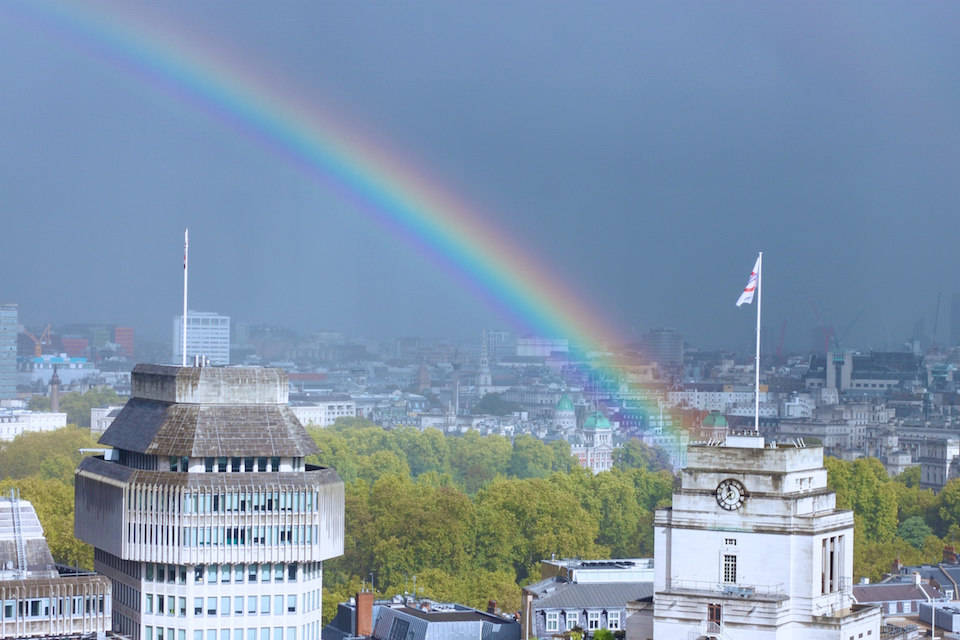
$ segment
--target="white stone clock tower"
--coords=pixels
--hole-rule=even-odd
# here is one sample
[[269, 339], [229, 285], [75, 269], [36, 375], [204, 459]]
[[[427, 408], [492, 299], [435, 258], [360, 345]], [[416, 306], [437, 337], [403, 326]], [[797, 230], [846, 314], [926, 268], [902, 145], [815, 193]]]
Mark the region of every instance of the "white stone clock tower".
[[655, 517], [655, 584], [653, 637], [657, 639], [805, 640], [858, 638], [880, 640], [880, 610], [853, 604], [851, 597], [853, 565], [853, 513], [836, 509], [834, 493], [828, 489], [822, 447], [777, 447], [754, 435], [730, 435], [721, 446], [691, 445], [679, 490], [674, 493], [672, 508], [659, 509]]

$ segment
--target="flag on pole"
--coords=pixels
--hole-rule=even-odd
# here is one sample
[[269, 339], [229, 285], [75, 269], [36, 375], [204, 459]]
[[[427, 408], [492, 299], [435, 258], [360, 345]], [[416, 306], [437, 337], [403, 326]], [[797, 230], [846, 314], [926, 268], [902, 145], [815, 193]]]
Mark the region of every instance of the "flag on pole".
[[760, 266], [760, 259], [759, 257], [749, 277], [748, 282], [743, 292], [735, 305], [739, 307], [743, 304], [751, 304], [755, 295], [758, 279], [758, 274]]

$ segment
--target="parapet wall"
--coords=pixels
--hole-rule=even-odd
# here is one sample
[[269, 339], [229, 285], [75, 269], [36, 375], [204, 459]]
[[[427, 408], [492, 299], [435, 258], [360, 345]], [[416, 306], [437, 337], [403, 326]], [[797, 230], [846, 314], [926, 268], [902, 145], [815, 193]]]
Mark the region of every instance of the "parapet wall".
[[139, 364], [133, 369], [131, 383], [133, 397], [172, 403], [203, 404], [287, 404], [289, 395], [288, 375], [281, 369], [250, 367], [185, 367]]

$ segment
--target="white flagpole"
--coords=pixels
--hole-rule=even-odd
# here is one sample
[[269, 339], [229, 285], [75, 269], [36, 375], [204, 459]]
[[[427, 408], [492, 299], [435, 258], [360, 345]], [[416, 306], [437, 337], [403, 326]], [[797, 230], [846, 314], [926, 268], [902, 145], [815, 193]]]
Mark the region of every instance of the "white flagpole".
[[182, 354], [182, 366], [186, 368], [187, 362], [186, 346], [187, 342], [186, 336], [187, 328], [187, 312], [188, 314], [187, 297], [188, 269], [188, 229], [185, 229], [184, 252], [184, 267], [183, 300], [182, 334], [181, 338]]
[[761, 285], [762, 275], [762, 252], [760, 252], [758, 260], [757, 285], [757, 317], [756, 340], [755, 371], [755, 431], [759, 436], [759, 384], [760, 362], [761, 299], [762, 289]]

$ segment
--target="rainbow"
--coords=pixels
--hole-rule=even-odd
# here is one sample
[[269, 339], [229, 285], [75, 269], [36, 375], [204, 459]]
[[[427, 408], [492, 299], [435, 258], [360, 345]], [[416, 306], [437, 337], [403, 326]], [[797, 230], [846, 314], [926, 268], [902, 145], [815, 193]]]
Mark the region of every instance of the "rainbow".
[[[591, 368], [602, 378], [617, 380], [624, 368], [607, 353], [606, 341], [617, 344], [618, 332], [541, 264], [470, 205], [424, 175], [408, 158], [401, 158], [376, 145], [314, 103], [308, 103], [266, 73], [256, 73], [254, 65], [224, 56], [224, 51], [202, 45], [199, 38], [188, 38], [175, 26], [165, 25], [158, 17], [99, 10], [68, 3], [0, 3], [0, 16], [59, 38], [112, 63], [161, 92], [187, 104], [259, 144], [340, 197], [358, 211], [417, 249], [424, 257], [439, 264], [516, 329], [542, 335], [567, 337], [584, 351], [596, 353]], [[648, 400], [640, 402], [651, 413]]]

